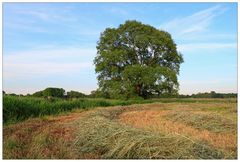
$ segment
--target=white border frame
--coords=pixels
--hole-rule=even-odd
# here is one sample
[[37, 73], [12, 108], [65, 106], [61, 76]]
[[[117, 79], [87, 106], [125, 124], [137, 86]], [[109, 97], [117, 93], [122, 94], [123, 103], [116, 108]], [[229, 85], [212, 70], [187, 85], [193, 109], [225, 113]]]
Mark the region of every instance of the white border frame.
[[[198, 1], [192, 0], [182, 0], [184, 1], [178, 0], [129, 0], [81, 0], [33, 0], [1, 0], [0, 9], [1, 17], [0, 15], [1, 29], [0, 33], [2, 40], [1, 38], [1, 42], [0, 47], [2, 52], [1, 53], [0, 61], [1, 63], [3, 62], [3, 35], [3, 28], [2, 24], [3, 18], [3, 3], [14, 2], [20, 3], [25, 2], [31, 2], [35, 3], [42, 2], [40, 3], [48, 2], [53, 3], [64, 2], [68, 3], [75, 2], [92, 2], [90, 3], [99, 2], [109, 2], [113, 3], [126, 2], [126, 3], [131, 2], [139, 3], [140, 2], [153, 2], [160, 3], [158, 2], [172, 3], [176, 3], [174, 2], [181, 3], [187, 2], [190, 3], [204, 3], [211, 2], [220, 3], [224, 2], [227, 3], [236, 2], [238, 6], [238, 11], [237, 15], [238, 21], [238, 30], [237, 34], [239, 39], [239, 28], [240, 30], [239, 23], [239, 16], [240, 18], [239, 12], [240, 8], [238, 0], [196, 0]], [[2, 96], [2, 92], [0, 94], [1, 99], [0, 106], [1, 110], [0, 115], [1, 124], [0, 125], [0, 134], [1, 138], [0, 143], [1, 147], [0, 148], [0, 154], [1, 162], [3, 159], [3, 154], [2, 150], [3, 144], [3, 135], [2, 133], [3, 129], [2, 125], [3, 107]], [[3, 83], [1, 78], [0, 83], [0, 87], [1, 91], [3, 90], [3, 86], [2, 88]], [[3, 77], [2, 68], [2, 64], [1, 65], [0, 70], [1, 76], [2, 78]], [[240, 72], [238, 69], [238, 84], [239, 86], [239, 80]], [[239, 126], [240, 122], [238, 117], [238, 132], [240, 131]], [[240, 50], [239, 47], [238, 40], [237, 38], [238, 50], [237, 54], [238, 52], [238, 55]], [[239, 147], [238, 149], [238, 158], [239, 160], [240, 152]], [[238, 66], [240, 61], [240, 57], [237, 57], [238, 61]], [[170, 161], [184, 161], [182, 160], [167, 160]], [[53, 161], [51, 160], [37, 160], [40, 161]], [[238, 93], [240, 92], [240, 88], [237, 85], [238, 89]], [[122, 160], [109, 160], [112, 161], [124, 161]], [[238, 136], [238, 148], [240, 143]], [[91, 161], [99, 161], [97, 160], [88, 160]], [[238, 94], [238, 100], [238, 102], [240, 98]], [[57, 160], [60, 161], [67, 161], [65, 160]], [[130, 161], [137, 161], [135, 160], [127, 160]], [[19, 161], [17, 160], [10, 160], [13, 161]], [[66, 160], [69, 161], [75, 161], [73, 160]], [[212, 161], [218, 161], [216, 160], [211, 160]], [[230, 160], [233, 161], [238, 161], [236, 160]], [[224, 160], [227, 161], [231, 161], [229, 160]], [[194, 160], [192, 161], [196, 161], [198, 160]], [[207, 160], [207, 161], [211, 161], [209, 160]], [[239, 109], [239, 104], [238, 107]], [[29, 160], [32, 161], [34, 160]]]

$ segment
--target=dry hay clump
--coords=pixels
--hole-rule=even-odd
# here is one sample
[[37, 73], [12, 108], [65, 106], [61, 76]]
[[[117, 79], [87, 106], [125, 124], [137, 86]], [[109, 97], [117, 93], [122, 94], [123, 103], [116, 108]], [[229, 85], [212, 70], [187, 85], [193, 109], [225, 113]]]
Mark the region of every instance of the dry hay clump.
[[217, 133], [236, 133], [236, 129], [237, 125], [233, 120], [225, 118], [217, 114], [213, 113], [195, 112], [178, 111], [174, 111], [170, 113], [169, 113], [165, 116], [164, 117], [174, 122], [181, 122], [188, 125], [201, 130], [206, 130]]
[[155, 133], [121, 124], [114, 119], [124, 110], [120, 108], [118, 109], [104, 110], [104, 109], [93, 113], [87, 117], [84, 118], [78, 122], [79, 129], [75, 144], [78, 149], [79, 155], [80, 153], [83, 157], [87, 157], [83, 155], [90, 155], [94, 152], [95, 157], [88, 156], [88, 158], [107, 159], [220, 159], [224, 158], [224, 154], [221, 152], [206, 144], [199, 142], [192, 141], [191, 139], [174, 135], [170, 135], [158, 133]]

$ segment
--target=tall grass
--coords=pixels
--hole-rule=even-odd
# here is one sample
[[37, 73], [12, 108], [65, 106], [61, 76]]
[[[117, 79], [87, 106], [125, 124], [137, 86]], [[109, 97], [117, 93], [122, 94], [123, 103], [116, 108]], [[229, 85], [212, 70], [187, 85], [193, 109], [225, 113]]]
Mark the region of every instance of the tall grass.
[[58, 113], [70, 111], [74, 109], [84, 109], [96, 107], [102, 107], [120, 105], [127, 105], [141, 103], [149, 103], [154, 101], [147, 100], [149, 101], [141, 100], [131, 100], [125, 101], [117, 100], [95, 99], [83, 99], [67, 100], [54, 98], [49, 100], [50, 99], [27, 97], [7, 96], [3, 96], [3, 118], [4, 124], [9, 123], [13, 123], [27, 119], [33, 117], [39, 117], [47, 115], [60, 114]]

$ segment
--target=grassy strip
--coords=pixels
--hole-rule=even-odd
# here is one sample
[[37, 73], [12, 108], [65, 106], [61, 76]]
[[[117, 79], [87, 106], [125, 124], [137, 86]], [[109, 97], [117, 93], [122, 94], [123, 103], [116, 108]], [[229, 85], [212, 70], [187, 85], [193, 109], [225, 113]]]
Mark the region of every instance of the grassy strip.
[[155, 101], [147, 100], [133, 100], [123, 101], [117, 100], [95, 99], [77, 99], [73, 100], [55, 99], [47, 100], [49, 99], [40, 98], [26, 97], [4, 96], [3, 99], [3, 118], [4, 124], [13, 123], [27, 119], [33, 117], [39, 117], [47, 115], [51, 115], [58, 114], [64, 112], [70, 111], [74, 109], [84, 109], [96, 107], [102, 107], [120, 105], [127, 105], [141, 103], [150, 103]]
[[[77, 124], [79, 128], [78, 131], [78, 136], [76, 142], [76, 146], [78, 149], [80, 155], [93, 154], [95, 157], [103, 159], [219, 159], [224, 158], [224, 154], [221, 152], [206, 144], [195, 141], [183, 136], [171, 135], [150, 132], [125, 125], [122, 125], [113, 119], [124, 109], [118, 108], [113, 108], [110, 110], [104, 110], [98, 111], [87, 117], [80, 120]], [[92, 158], [91, 156], [88, 158]]]

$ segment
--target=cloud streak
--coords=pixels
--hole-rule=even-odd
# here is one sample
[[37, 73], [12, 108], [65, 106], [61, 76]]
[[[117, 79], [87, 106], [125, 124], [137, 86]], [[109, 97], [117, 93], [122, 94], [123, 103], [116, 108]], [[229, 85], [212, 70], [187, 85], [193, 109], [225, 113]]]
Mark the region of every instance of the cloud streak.
[[19, 53], [5, 54], [3, 60], [3, 75], [4, 79], [10, 79], [8, 78], [14, 79], [24, 77], [42, 76], [57, 75], [62, 75], [73, 74], [81, 72], [85, 70], [93, 70], [94, 66], [92, 61], [97, 51], [90, 49], [68, 48], [59, 48], [57, 49], [48, 49], [38, 50], [24, 51]]
[[[12, 29], [16, 31], [23, 31], [23, 33], [38, 33], [43, 34], [41, 33], [50, 34], [61, 34], [63, 30], [70, 35], [87, 36], [96, 36], [100, 35], [101, 27], [96, 29], [94, 25], [95, 21], [85, 16], [85, 13], [77, 14], [75, 13], [76, 11], [74, 7], [70, 5], [62, 6], [59, 8], [51, 4], [44, 4], [43, 6], [39, 5], [38, 6], [34, 5], [29, 5], [25, 4], [20, 7], [17, 5], [4, 5], [4, 17], [5, 19], [3, 24], [5, 29]], [[92, 26], [88, 28], [84, 27], [84, 24], [89, 24]]]
[[215, 17], [219, 16], [220, 15], [226, 11], [226, 8], [221, 7], [220, 5], [217, 5], [210, 8], [200, 11], [188, 16], [180, 18], [177, 18], [163, 24], [161, 24], [159, 28], [164, 30], [169, 31], [177, 37], [180, 37], [193, 34], [200, 33], [207, 30], [208, 28], [211, 24]]
[[187, 43], [185, 44], [179, 44], [177, 50], [178, 48], [178, 51], [182, 52], [186, 53], [184, 52], [189, 52], [205, 50], [210, 51], [214, 50], [215, 51], [223, 49], [237, 49], [237, 44], [235, 43]]

